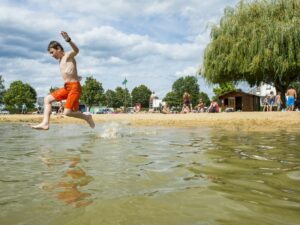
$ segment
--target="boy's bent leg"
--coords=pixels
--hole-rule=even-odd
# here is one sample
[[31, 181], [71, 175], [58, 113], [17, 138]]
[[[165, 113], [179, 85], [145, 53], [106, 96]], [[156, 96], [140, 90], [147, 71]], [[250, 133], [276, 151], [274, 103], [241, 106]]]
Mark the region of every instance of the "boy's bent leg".
[[48, 130], [49, 128], [49, 121], [52, 110], [52, 102], [56, 100], [55, 99], [52, 95], [49, 95], [44, 98], [44, 115], [43, 120], [40, 124], [32, 126], [30, 126], [34, 129]]
[[73, 117], [85, 120], [89, 125], [92, 128], [96, 127], [95, 126], [95, 124], [93, 120], [92, 115], [88, 114], [86, 114], [79, 112], [75, 112], [70, 109], [65, 108], [64, 113], [65, 116]]

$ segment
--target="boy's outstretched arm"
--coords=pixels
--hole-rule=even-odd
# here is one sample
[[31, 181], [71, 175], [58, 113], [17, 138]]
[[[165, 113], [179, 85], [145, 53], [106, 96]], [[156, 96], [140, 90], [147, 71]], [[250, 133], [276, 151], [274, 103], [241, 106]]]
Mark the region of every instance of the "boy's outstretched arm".
[[73, 43], [71, 39], [67, 33], [68, 32], [62, 31], [61, 30], [61, 34], [65, 40], [65, 41], [69, 43], [73, 51], [70, 52], [70, 56], [73, 57], [74, 57], [79, 53], [79, 49], [78, 48], [75, 44], [76, 43]]

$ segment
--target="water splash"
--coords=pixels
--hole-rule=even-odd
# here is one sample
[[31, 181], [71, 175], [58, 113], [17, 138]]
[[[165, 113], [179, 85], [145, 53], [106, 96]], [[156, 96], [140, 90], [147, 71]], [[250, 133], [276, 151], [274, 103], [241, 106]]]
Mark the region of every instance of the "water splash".
[[124, 136], [123, 131], [123, 130], [120, 124], [116, 123], [109, 123], [111, 124], [104, 125], [103, 130], [99, 135], [100, 138], [107, 139], [113, 139], [122, 138]]
[[99, 133], [98, 137], [105, 139], [116, 139], [125, 137], [142, 136], [154, 136], [157, 134], [157, 130], [155, 129], [143, 129], [135, 127], [130, 127], [126, 124], [120, 123], [110, 123], [103, 126], [103, 130]]

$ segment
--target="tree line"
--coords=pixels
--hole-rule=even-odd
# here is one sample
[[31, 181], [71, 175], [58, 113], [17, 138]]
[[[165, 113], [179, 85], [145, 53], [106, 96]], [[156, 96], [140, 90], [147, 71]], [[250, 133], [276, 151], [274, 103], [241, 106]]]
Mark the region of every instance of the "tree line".
[[[126, 106], [133, 106], [137, 103], [140, 103], [142, 107], [147, 108], [149, 107], [149, 102], [152, 92], [149, 87], [143, 84], [133, 88], [131, 92], [126, 88], [123, 88], [119, 86], [112, 90], [109, 89], [105, 91], [101, 82], [97, 81], [93, 76], [88, 76], [82, 86], [82, 93], [80, 101], [90, 108], [93, 106], [103, 106], [115, 108], [118, 108]], [[20, 113], [24, 104], [29, 111], [36, 109], [37, 94], [34, 88], [28, 84], [21, 81], [20, 80], [12, 82], [6, 91], [3, 78], [0, 74], [0, 104], [5, 104], [5, 108], [12, 113]], [[172, 86], [172, 91], [168, 93], [163, 99], [164, 101], [168, 102], [169, 106], [181, 107], [183, 102], [182, 96], [186, 90], [191, 96], [193, 105], [196, 105], [200, 97], [208, 106], [210, 102], [208, 95], [200, 90], [196, 76], [185, 76], [187, 77], [182, 77], [175, 81]], [[57, 87], [50, 87], [49, 94], [57, 89]]]

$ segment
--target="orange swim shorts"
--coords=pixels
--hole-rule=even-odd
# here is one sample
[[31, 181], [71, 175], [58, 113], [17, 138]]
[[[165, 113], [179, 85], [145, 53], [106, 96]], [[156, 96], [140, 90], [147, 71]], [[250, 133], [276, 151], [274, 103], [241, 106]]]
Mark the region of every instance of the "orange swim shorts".
[[81, 93], [81, 87], [80, 82], [66, 82], [63, 88], [61, 88], [51, 93], [51, 94], [55, 99], [57, 101], [66, 100], [65, 108], [70, 109], [74, 111], [78, 111], [79, 107], [79, 101]]

